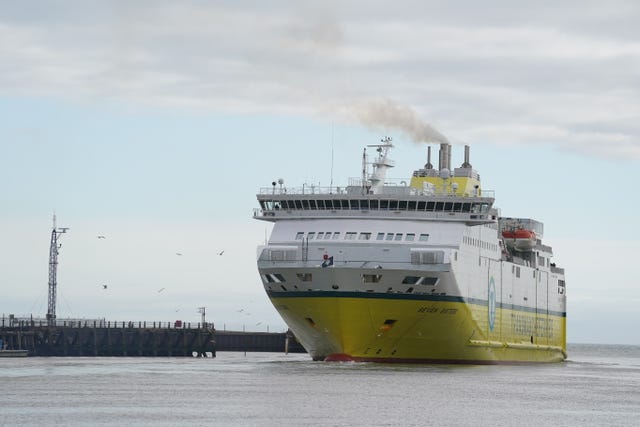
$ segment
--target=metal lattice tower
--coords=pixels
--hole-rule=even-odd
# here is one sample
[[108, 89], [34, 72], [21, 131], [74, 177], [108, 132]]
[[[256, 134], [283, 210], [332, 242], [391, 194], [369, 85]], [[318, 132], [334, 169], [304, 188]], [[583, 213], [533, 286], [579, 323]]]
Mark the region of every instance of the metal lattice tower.
[[59, 235], [66, 233], [69, 228], [56, 228], [56, 217], [54, 213], [53, 218], [53, 227], [51, 237], [49, 263], [48, 299], [48, 311], [46, 316], [48, 325], [51, 326], [55, 326], [56, 320], [56, 303], [57, 281], [57, 268], [58, 262], [57, 258], [61, 245], [58, 243]]

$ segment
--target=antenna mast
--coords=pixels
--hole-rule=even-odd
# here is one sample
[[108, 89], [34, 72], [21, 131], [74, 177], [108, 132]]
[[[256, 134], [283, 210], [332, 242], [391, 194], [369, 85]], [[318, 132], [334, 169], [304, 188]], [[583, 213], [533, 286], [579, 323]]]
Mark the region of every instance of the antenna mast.
[[53, 227], [51, 237], [49, 263], [48, 299], [48, 311], [46, 317], [48, 326], [55, 326], [56, 322], [56, 299], [57, 277], [57, 266], [58, 262], [57, 257], [61, 246], [58, 242], [60, 234], [64, 234], [69, 228], [56, 228], [56, 217], [54, 213], [53, 218]]

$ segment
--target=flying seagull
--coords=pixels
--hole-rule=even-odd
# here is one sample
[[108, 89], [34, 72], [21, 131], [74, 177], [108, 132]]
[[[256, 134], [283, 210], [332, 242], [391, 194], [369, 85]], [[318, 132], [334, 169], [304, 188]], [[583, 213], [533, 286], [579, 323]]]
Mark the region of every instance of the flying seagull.
[[100, 239], [105, 239], [107, 238], [103, 235], [98, 235], [97, 238]]
[[156, 292], [160, 293], [165, 290], [164, 286], [163, 288], [160, 289]]
[[178, 256], [182, 256], [182, 253], [178, 252], [176, 252], [177, 257]]
[[102, 285], [103, 289], [105, 289], [106, 290], [108, 286], [109, 285], [104, 284]]
[[223, 255], [224, 251], [225, 250], [220, 251], [222, 252], [220, 252], [216, 254], [220, 256]]

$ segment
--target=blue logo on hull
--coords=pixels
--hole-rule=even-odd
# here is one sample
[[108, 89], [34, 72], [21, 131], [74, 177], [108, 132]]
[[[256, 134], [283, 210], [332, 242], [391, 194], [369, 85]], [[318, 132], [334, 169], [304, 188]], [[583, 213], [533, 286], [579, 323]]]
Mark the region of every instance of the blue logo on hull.
[[492, 276], [489, 281], [488, 290], [488, 315], [489, 325], [490, 331], [493, 331], [495, 323], [496, 309], [495, 282]]

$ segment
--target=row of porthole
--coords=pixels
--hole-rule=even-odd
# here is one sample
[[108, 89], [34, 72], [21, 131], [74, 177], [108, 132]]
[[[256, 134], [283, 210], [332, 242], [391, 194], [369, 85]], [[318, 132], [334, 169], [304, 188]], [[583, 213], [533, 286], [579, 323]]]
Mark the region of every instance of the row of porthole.
[[[297, 232], [294, 240], [304, 240], [305, 238], [308, 240], [339, 240], [342, 232]], [[376, 241], [416, 241], [416, 233], [389, 233], [379, 232], [376, 236]], [[372, 232], [346, 232], [344, 236], [344, 240], [371, 240], [372, 236]], [[429, 234], [422, 233], [417, 236], [417, 241], [424, 242], [429, 241]]]

